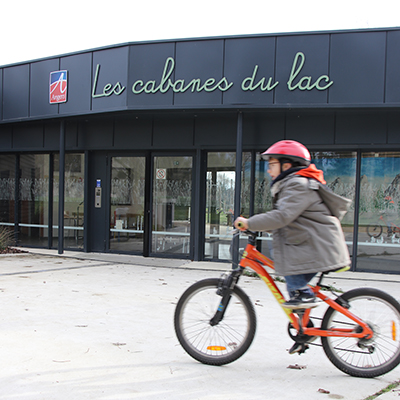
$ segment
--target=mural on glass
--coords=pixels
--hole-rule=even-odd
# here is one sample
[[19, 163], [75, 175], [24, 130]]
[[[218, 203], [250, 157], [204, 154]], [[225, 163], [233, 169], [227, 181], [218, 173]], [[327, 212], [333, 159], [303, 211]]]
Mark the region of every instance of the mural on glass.
[[356, 152], [316, 152], [311, 153], [312, 161], [316, 166], [317, 168], [322, 170], [324, 174], [324, 178], [328, 187], [335, 193], [353, 201], [348, 212], [341, 221], [342, 228], [348, 245], [350, 254], [352, 254], [352, 249], [354, 225], [355, 195], [356, 171], [356, 162], [357, 156]]
[[112, 157], [111, 184], [110, 240], [110, 250], [143, 253], [144, 219], [145, 172], [145, 157]]
[[151, 251], [154, 253], [166, 253], [185, 256], [190, 254], [191, 209], [192, 193], [192, 157], [171, 156], [167, 157], [160, 157], [154, 157], [153, 196], [152, 237], [152, 247]]
[[400, 272], [400, 221], [399, 217], [400, 199], [400, 152], [369, 152], [362, 154], [361, 165], [358, 245], [357, 258], [357, 270], [376, 271], [383, 270], [387, 272]]

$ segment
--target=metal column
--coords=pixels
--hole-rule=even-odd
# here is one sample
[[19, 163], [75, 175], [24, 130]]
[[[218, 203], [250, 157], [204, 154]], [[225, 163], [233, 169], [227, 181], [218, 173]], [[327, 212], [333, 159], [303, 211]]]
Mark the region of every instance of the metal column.
[[[242, 112], [239, 112], [237, 118], [237, 130], [236, 153], [236, 163], [235, 190], [235, 195], [234, 216], [235, 220], [241, 213], [241, 191], [242, 165], [243, 143], [243, 116]], [[233, 267], [235, 267], [239, 260], [239, 236], [236, 236], [233, 241], [232, 250], [232, 259]]]
[[65, 176], [65, 122], [61, 120], [60, 127], [60, 142], [59, 165], [59, 202], [58, 225], [58, 254], [63, 254], [64, 250], [64, 198]]

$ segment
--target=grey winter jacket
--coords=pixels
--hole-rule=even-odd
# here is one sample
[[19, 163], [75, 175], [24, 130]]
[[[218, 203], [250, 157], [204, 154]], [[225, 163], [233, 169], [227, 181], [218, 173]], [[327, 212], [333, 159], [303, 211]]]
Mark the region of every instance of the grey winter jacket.
[[[334, 200], [330, 205], [331, 209], [322, 201], [318, 188], [320, 184], [318, 181], [294, 174], [290, 174], [282, 180], [275, 183], [271, 189], [274, 200], [274, 209], [266, 213], [252, 216], [248, 221], [249, 230], [258, 231], [273, 231], [274, 264], [277, 273], [283, 276], [332, 270], [350, 265], [349, 253], [339, 219], [335, 215], [340, 215], [339, 206]], [[328, 192], [324, 188], [324, 196]], [[346, 202], [347, 199], [339, 198]]]

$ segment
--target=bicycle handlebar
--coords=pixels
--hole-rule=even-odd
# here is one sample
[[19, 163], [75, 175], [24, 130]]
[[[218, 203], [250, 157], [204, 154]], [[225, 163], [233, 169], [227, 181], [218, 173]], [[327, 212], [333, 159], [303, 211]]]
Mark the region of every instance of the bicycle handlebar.
[[251, 231], [247, 229], [245, 230], [236, 229], [231, 232], [235, 235], [236, 234], [240, 234], [242, 233], [246, 235], [250, 236], [254, 238], [257, 237], [258, 233], [253, 231]]

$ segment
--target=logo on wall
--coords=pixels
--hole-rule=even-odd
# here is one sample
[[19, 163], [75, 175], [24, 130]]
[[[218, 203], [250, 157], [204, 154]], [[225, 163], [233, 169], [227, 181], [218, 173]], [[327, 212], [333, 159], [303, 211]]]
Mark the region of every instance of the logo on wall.
[[51, 104], [63, 103], [67, 101], [67, 70], [62, 70], [60, 71], [55, 71], [50, 73], [49, 96], [50, 105]]

